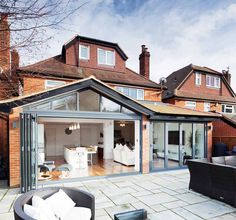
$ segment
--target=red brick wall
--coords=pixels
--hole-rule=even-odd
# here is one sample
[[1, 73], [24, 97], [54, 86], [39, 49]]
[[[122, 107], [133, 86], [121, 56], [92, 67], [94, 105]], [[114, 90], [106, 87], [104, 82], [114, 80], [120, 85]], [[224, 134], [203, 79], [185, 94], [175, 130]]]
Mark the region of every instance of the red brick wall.
[[149, 129], [150, 123], [147, 117], [143, 115], [142, 126], [142, 172], [145, 173], [149, 173], [149, 169], [150, 155], [150, 151], [149, 134]]
[[227, 123], [221, 120], [219, 121], [217, 121], [213, 122], [213, 144], [220, 142], [226, 143], [229, 148], [230, 151], [234, 145], [235, 147], [236, 145], [236, 128], [235, 128]]
[[194, 94], [200, 94], [198, 93], [205, 94], [209, 95], [208, 94], [212, 95], [223, 96], [232, 97], [232, 95], [227, 88], [222, 80], [221, 81], [221, 87], [220, 89], [214, 88], [210, 88], [206, 86], [206, 76], [205, 74], [201, 74], [201, 85], [198, 85], [200, 86], [195, 85], [195, 74], [191, 74], [190, 76], [183, 84], [179, 89], [181, 91], [190, 92]]
[[144, 92], [144, 100], [151, 101], [161, 101], [162, 97], [162, 96], [159, 90], [145, 89]]
[[[28, 76], [30, 77], [24, 77], [23, 79], [24, 85], [23, 90], [24, 88], [24, 95], [26, 95], [39, 92], [45, 90], [45, 81], [48, 80], [52, 80], [61, 81], [59, 80], [61, 79], [44, 78], [36, 77], [32, 77]], [[66, 80], [65, 82], [68, 83], [73, 81], [70, 81]], [[64, 80], [60, 80], [62, 81], [64, 81]]]
[[14, 108], [12, 113], [9, 116], [9, 166], [10, 164], [9, 170], [10, 174], [9, 179], [10, 177], [10, 181], [9, 183], [10, 187], [18, 187], [20, 183], [20, 127], [14, 128], [13, 129], [12, 124], [14, 121], [18, 122], [18, 126], [19, 124], [19, 113], [22, 111], [20, 107], [18, 108]]
[[[173, 99], [169, 99], [164, 101], [165, 103], [169, 103], [180, 107], [185, 107], [185, 102], [188, 101], [194, 101], [192, 100], [183, 99], [177, 98], [179, 99], [175, 98], [171, 98]], [[221, 112], [222, 108], [221, 104], [217, 103], [211, 103], [211, 111], [214, 111]], [[204, 111], [204, 101], [196, 101], [196, 110], [200, 111]], [[206, 102], [208, 102], [207, 100]]]
[[[125, 70], [125, 62], [122, 58], [117, 52], [117, 51], [112, 48], [100, 46], [98, 45], [88, 43], [80, 42], [81, 45], [89, 46], [90, 48], [90, 59], [88, 60], [84, 60], [80, 59], [79, 61], [79, 44], [77, 41], [76, 43], [72, 45], [67, 49], [66, 50], [66, 63], [72, 65], [77, 66], [94, 68], [101, 69], [106, 69], [120, 72], [124, 72]], [[114, 67], [103, 65], [98, 65], [97, 56], [97, 49], [99, 48], [107, 50], [114, 51], [115, 51], [115, 65]]]

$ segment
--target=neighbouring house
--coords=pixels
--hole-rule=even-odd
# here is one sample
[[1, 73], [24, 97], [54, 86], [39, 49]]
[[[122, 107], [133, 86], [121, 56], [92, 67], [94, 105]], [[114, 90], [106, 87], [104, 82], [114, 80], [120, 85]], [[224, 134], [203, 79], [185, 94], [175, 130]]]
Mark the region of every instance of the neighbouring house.
[[230, 151], [236, 144], [235, 113], [236, 113], [236, 99], [235, 94], [233, 90], [230, 85], [231, 83], [231, 75], [229, 72], [229, 70], [220, 72], [207, 67], [202, 67], [191, 64], [183, 68], [174, 72], [167, 77], [165, 86], [166, 85], [168, 89], [164, 92], [163, 97], [163, 101], [169, 103], [179, 106], [206, 112], [217, 112], [222, 114], [222, 119], [213, 122], [213, 144], [219, 142], [223, 142], [227, 144]]
[[0, 101], [0, 111], [9, 122], [6, 127], [2, 127], [2, 133], [6, 135], [8, 142], [4, 144], [3, 149], [9, 149], [9, 185], [12, 187], [20, 185], [23, 192], [37, 187], [38, 185], [61, 181], [73, 181], [79, 178], [109, 175], [121, 175], [129, 173], [145, 173], [167, 169], [185, 167], [185, 161], [189, 158], [202, 158], [211, 156], [212, 140], [212, 122], [221, 116], [218, 114], [198, 111], [161, 102], [162, 93], [166, 88], [150, 80], [149, 62], [150, 54], [145, 46], [142, 46], [139, 58], [140, 68], [140, 73], [135, 72], [126, 67], [127, 56], [118, 44], [81, 36], [76, 36], [62, 47], [61, 54], [43, 61], [27, 66], [18, 68], [17, 72], [22, 88], [22, 95]]

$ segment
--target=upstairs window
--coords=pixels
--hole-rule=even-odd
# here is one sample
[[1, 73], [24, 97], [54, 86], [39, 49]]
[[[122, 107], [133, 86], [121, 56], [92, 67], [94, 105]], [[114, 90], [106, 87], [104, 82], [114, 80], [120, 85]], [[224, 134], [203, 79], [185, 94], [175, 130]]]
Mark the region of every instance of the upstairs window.
[[197, 72], [195, 74], [195, 84], [197, 85], [201, 85], [201, 74]]
[[116, 52], [107, 50], [101, 49], [99, 47], [98, 52], [98, 64], [104, 65], [115, 66], [115, 53]]
[[144, 90], [142, 89], [131, 88], [125, 87], [116, 87], [116, 90], [123, 93], [124, 94], [134, 99], [139, 100], [144, 100]]
[[89, 50], [89, 46], [81, 45], [79, 45], [79, 59], [89, 60], [89, 55], [90, 57]]
[[211, 108], [210, 110], [210, 103], [206, 103], [205, 101], [204, 106], [204, 111], [206, 112], [210, 112]]
[[232, 105], [222, 105], [222, 113], [234, 113], [234, 106]]
[[196, 108], [196, 102], [190, 101], [186, 101], [185, 103], [185, 107], [191, 109], [195, 110]]
[[45, 89], [48, 89], [60, 86], [64, 85], [66, 83], [63, 81], [49, 80], [46, 80], [45, 83]]
[[206, 86], [209, 87], [216, 88], [220, 88], [220, 77], [216, 76], [206, 75]]

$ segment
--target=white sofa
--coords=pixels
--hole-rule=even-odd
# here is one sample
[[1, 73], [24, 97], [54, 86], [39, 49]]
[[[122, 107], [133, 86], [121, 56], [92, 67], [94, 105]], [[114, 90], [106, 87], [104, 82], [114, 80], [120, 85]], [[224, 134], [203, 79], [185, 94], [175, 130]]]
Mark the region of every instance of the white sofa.
[[131, 150], [125, 145], [124, 146], [120, 144], [116, 144], [116, 146], [113, 150], [113, 160], [120, 163], [125, 165], [128, 166], [135, 165], [135, 152]]

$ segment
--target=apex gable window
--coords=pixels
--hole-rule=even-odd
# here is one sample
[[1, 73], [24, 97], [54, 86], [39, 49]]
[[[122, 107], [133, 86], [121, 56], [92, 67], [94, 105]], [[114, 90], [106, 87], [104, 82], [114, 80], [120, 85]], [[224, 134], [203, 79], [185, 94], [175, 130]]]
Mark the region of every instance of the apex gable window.
[[98, 51], [97, 55], [98, 53], [98, 64], [104, 65], [115, 66], [115, 53], [114, 51], [106, 50], [98, 48], [97, 52]]
[[64, 81], [50, 80], [46, 80], [45, 83], [45, 89], [48, 89], [60, 86], [64, 85], [66, 83]]
[[195, 84], [197, 85], [201, 85], [201, 74], [197, 72], [195, 74]]
[[223, 103], [222, 108], [222, 113], [234, 113], [234, 106], [232, 105], [224, 105]]
[[126, 87], [122, 87], [118, 86], [120, 87], [116, 87], [116, 90], [123, 93], [124, 94], [134, 99], [139, 100], [144, 100], [144, 90], [142, 89], [130, 88]]
[[210, 103], [205, 102], [204, 105], [204, 111], [206, 112], [210, 112]]
[[90, 49], [89, 46], [81, 45], [79, 45], [79, 59], [89, 60], [90, 59], [90, 55], [89, 50]]
[[206, 75], [206, 86], [209, 87], [216, 88], [220, 88], [220, 77], [216, 76], [208, 75]]
[[191, 109], [195, 110], [196, 108], [196, 102], [190, 101], [185, 101], [185, 107]]

